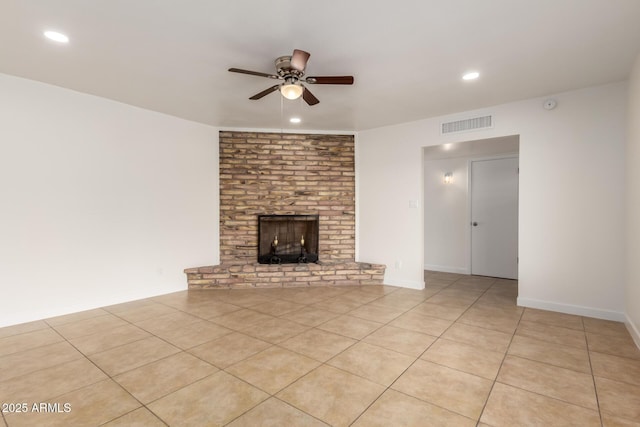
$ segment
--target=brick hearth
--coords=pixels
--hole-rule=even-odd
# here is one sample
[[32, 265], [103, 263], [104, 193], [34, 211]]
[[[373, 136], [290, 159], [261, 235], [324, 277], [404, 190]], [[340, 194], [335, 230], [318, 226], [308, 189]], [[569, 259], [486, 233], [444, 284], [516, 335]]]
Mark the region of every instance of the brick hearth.
[[[317, 285], [382, 285], [385, 267], [381, 265], [355, 262], [355, 193], [354, 138], [348, 135], [318, 135], [230, 132], [222, 131], [220, 135], [220, 241], [221, 265], [185, 269], [190, 289], [302, 286]], [[320, 227], [319, 264], [298, 264], [266, 265], [257, 263], [258, 214], [299, 215], [319, 215]]]

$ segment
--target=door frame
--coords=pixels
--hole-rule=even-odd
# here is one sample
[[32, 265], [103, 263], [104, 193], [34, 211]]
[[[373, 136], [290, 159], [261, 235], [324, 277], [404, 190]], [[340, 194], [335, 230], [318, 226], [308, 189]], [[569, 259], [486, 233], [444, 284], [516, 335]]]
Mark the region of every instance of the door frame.
[[[468, 172], [467, 175], [467, 189], [468, 187], [467, 196], [467, 211], [468, 239], [469, 245], [468, 249], [469, 275], [473, 275], [473, 265], [472, 236], [472, 224], [471, 226], [472, 218], [472, 163], [478, 161], [496, 160], [514, 158], [518, 159], [518, 172], [519, 170], [519, 152], [517, 153], [505, 154], [476, 157], [468, 160], [467, 167]], [[518, 196], [518, 223], [519, 225], [520, 213], [520, 208], [519, 203], [520, 199], [519, 184], [519, 171], [517, 178]], [[518, 252], [516, 255], [519, 259], [519, 226], [517, 232], [518, 244], [517, 248]], [[518, 278], [520, 272], [519, 265], [518, 267]]]

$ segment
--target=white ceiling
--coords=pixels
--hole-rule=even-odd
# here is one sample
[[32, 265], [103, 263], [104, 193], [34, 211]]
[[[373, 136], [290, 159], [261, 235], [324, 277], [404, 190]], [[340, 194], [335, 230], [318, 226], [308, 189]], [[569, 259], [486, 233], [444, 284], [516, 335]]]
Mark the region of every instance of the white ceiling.
[[[482, 107], [626, 79], [634, 59], [640, 51], [640, 0], [331, 0], [319, 1], [297, 0], [0, 0], [0, 72], [53, 84], [215, 126], [355, 131]], [[275, 92], [256, 102], [247, 98], [274, 84], [274, 80], [226, 72], [233, 67], [273, 73], [275, 57], [289, 55], [295, 47], [311, 53], [306, 75], [355, 75], [354, 86], [310, 86], [322, 103], [310, 108], [300, 100], [286, 101]], [[71, 42], [63, 47], [41, 37], [43, 30], [56, 29], [69, 35]], [[474, 69], [482, 74], [476, 82], [461, 81], [462, 72]], [[286, 119], [294, 114], [302, 118], [302, 124], [290, 125]]]

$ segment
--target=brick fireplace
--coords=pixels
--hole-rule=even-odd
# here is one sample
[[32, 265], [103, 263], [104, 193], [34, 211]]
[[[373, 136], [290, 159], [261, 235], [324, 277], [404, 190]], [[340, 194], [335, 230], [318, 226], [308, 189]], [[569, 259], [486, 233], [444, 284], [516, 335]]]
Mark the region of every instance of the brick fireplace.
[[[288, 134], [221, 131], [219, 135], [220, 159], [220, 265], [185, 269], [190, 289], [215, 288], [278, 287], [320, 285], [361, 285], [382, 284], [385, 267], [381, 265], [355, 262], [355, 193], [354, 138], [349, 135]], [[316, 216], [318, 220], [318, 263], [258, 264], [258, 238], [259, 216], [266, 215]]]

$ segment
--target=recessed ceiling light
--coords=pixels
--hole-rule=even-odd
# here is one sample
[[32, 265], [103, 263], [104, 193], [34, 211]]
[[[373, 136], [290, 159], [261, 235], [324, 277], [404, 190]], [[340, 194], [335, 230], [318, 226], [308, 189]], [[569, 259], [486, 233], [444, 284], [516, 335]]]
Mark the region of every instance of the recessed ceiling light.
[[469, 72], [465, 74], [464, 74], [462, 78], [465, 80], [474, 80], [478, 78], [480, 74], [479, 73], [474, 71], [475, 72]]
[[300, 123], [301, 121], [301, 119], [297, 117], [293, 117], [288, 120], [292, 123]]
[[68, 43], [69, 41], [69, 37], [64, 34], [54, 31], [44, 31], [44, 36], [51, 40], [61, 43]]

